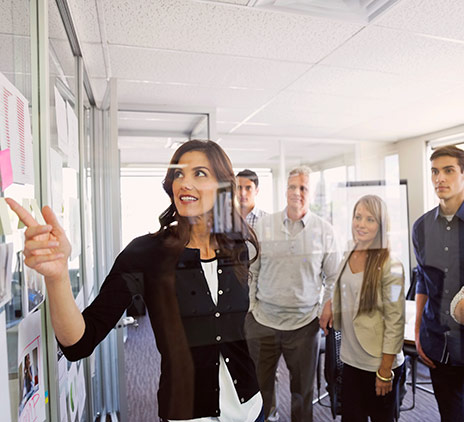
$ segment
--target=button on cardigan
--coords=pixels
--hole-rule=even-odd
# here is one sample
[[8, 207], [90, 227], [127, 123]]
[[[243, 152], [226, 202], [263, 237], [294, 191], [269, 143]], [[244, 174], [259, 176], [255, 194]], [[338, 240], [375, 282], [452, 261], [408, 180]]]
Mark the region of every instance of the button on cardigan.
[[188, 419], [220, 415], [219, 402], [219, 354], [228, 357], [227, 367], [233, 379], [237, 394], [245, 403], [259, 391], [253, 363], [249, 355], [243, 327], [249, 304], [247, 279], [248, 263], [247, 249], [243, 240], [235, 240], [235, 247], [242, 250], [240, 263], [233, 262], [229, 256], [221, 251], [217, 251], [218, 267], [218, 298], [217, 305], [212, 301], [206, 280], [201, 269], [200, 251], [196, 249], [175, 250], [165, 233], [139, 237], [132, 241], [117, 258], [97, 297], [83, 312], [86, 328], [83, 336], [74, 346], [61, 347], [68, 360], [76, 360], [88, 356], [115, 325], [136, 294], [142, 294], [149, 314], [157, 345], [161, 355], [161, 372], [158, 396], [160, 417], [168, 419]]

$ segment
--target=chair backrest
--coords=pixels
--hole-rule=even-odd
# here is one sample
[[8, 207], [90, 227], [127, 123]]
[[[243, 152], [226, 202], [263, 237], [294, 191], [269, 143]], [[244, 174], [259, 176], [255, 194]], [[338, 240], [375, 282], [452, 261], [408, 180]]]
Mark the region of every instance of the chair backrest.
[[414, 267], [411, 272], [410, 285], [408, 291], [406, 295], [406, 300], [415, 300], [415, 295], [417, 280], [417, 267]]
[[325, 363], [324, 374], [327, 384], [327, 389], [330, 398], [332, 415], [335, 420], [336, 416], [341, 414], [341, 395], [342, 381], [343, 363], [340, 358], [341, 332], [337, 331], [332, 328], [329, 328], [326, 338], [326, 344]]

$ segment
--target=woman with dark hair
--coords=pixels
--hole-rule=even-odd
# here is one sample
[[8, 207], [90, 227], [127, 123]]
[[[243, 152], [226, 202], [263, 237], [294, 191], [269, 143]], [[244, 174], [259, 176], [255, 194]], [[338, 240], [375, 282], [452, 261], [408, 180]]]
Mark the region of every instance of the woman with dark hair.
[[158, 232], [134, 239], [117, 258], [97, 297], [81, 314], [74, 302], [70, 287], [67, 263], [71, 247], [51, 208], [45, 206], [42, 213], [48, 225], [39, 225], [28, 212], [8, 198], [9, 205], [26, 225], [25, 263], [45, 276], [53, 326], [63, 352], [70, 361], [88, 356], [115, 325], [136, 294], [142, 294], [147, 307], [161, 358], [161, 374], [158, 395], [160, 420], [247, 422], [263, 421], [262, 404], [252, 361], [249, 355], [243, 329], [244, 320], [249, 304], [247, 279], [249, 263], [247, 240], [259, 250], [255, 235], [241, 218], [235, 204], [235, 179], [230, 160], [219, 145], [211, 141], [188, 141], [175, 152], [163, 183], [164, 188], [171, 200], [171, 205], [160, 217], [161, 228]]
[[[328, 302], [324, 311], [330, 315], [328, 326], [341, 331], [340, 357], [343, 363], [342, 400], [342, 420], [350, 422], [367, 422], [369, 416], [373, 422], [393, 422], [395, 418], [399, 382], [404, 360], [402, 351], [405, 318], [404, 273], [402, 264], [391, 256], [388, 238], [389, 225], [386, 204], [381, 198], [375, 195], [367, 195], [360, 198], [354, 206], [352, 221], [352, 230], [353, 242], [345, 254], [341, 263], [336, 281], [332, 303]], [[327, 333], [327, 326], [322, 326], [325, 332]]]

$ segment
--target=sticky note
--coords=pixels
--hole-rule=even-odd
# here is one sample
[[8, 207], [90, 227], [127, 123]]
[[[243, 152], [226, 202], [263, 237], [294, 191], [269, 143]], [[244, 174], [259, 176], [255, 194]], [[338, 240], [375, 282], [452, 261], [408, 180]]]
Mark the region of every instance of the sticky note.
[[8, 208], [8, 206], [4, 198], [0, 198], [0, 234], [5, 235], [10, 235], [12, 234], [12, 230]]
[[0, 186], [3, 191], [9, 186], [13, 183], [13, 174], [11, 162], [10, 149], [6, 149], [1, 151], [0, 152]]

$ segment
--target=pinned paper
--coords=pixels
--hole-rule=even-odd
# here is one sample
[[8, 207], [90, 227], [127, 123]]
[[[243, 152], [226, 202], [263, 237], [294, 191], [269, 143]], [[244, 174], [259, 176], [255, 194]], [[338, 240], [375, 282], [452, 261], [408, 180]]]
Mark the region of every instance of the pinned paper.
[[72, 362], [69, 368], [68, 373], [68, 382], [67, 399], [68, 411], [70, 416], [70, 420], [74, 421], [76, 418], [78, 410], [78, 404], [77, 381], [77, 366], [76, 362]]
[[52, 147], [50, 150], [50, 177], [53, 182], [51, 185], [51, 206], [54, 212], [60, 220], [60, 223], [62, 223], [63, 205], [63, 161], [60, 154], [54, 149]]
[[54, 87], [55, 101], [55, 111], [56, 119], [57, 137], [58, 139], [57, 146], [63, 154], [68, 155], [68, 135], [67, 112], [66, 103], [56, 86]]
[[43, 365], [41, 312], [38, 311], [29, 315], [20, 322], [18, 329], [18, 373], [19, 391], [18, 422], [24, 422], [35, 421], [40, 422], [45, 420], [45, 395]]
[[10, 220], [9, 209], [7, 204], [5, 200], [5, 198], [1, 197], [0, 200], [0, 235], [11, 235], [12, 233], [12, 229]]
[[23, 265], [23, 290], [22, 299], [23, 309], [26, 315], [27, 314], [32, 312], [41, 305], [45, 298], [46, 291], [46, 287], [44, 277], [36, 271], [32, 269], [26, 265]]
[[59, 403], [59, 408], [60, 412], [59, 421], [62, 422], [68, 422], [67, 411], [67, 405], [66, 400], [68, 385], [68, 374], [67, 361], [62, 351], [58, 345], [57, 350], [57, 359], [58, 379]]
[[66, 107], [68, 130], [68, 149], [67, 166], [76, 170], [79, 171], [79, 148], [78, 125], [78, 120], [76, 115], [71, 105], [66, 101]]
[[[0, 409], [2, 409], [2, 422], [11, 422], [10, 402], [9, 399], [10, 399], [9, 384], [10, 384], [8, 370], [8, 359], [2, 358], [0, 361]], [[4, 357], [8, 356], [7, 341], [6, 319], [5, 316], [6, 312], [1, 310], [0, 315], [0, 356]]]
[[26, 183], [33, 184], [33, 152], [29, 108], [29, 103], [21, 93], [4, 75], [0, 73], [0, 149], [10, 149], [10, 155], [14, 182], [24, 184]]
[[11, 243], [2, 243], [0, 246], [0, 308], [11, 300], [12, 267], [13, 253], [14, 255], [13, 244]]
[[81, 420], [85, 410], [86, 391], [86, 387], [84, 371], [84, 367], [82, 361], [78, 367], [77, 376], [77, 384], [76, 388], [77, 392], [78, 416], [78, 420]]
[[8, 149], [0, 151], [0, 180], [1, 186], [0, 186], [3, 191], [9, 186], [13, 183], [13, 174], [11, 162], [10, 150]]
[[67, 210], [69, 226], [69, 239], [72, 245], [72, 249], [70, 259], [72, 261], [80, 255], [81, 251], [81, 237], [79, 200], [76, 198], [68, 198], [68, 203], [69, 205]]

